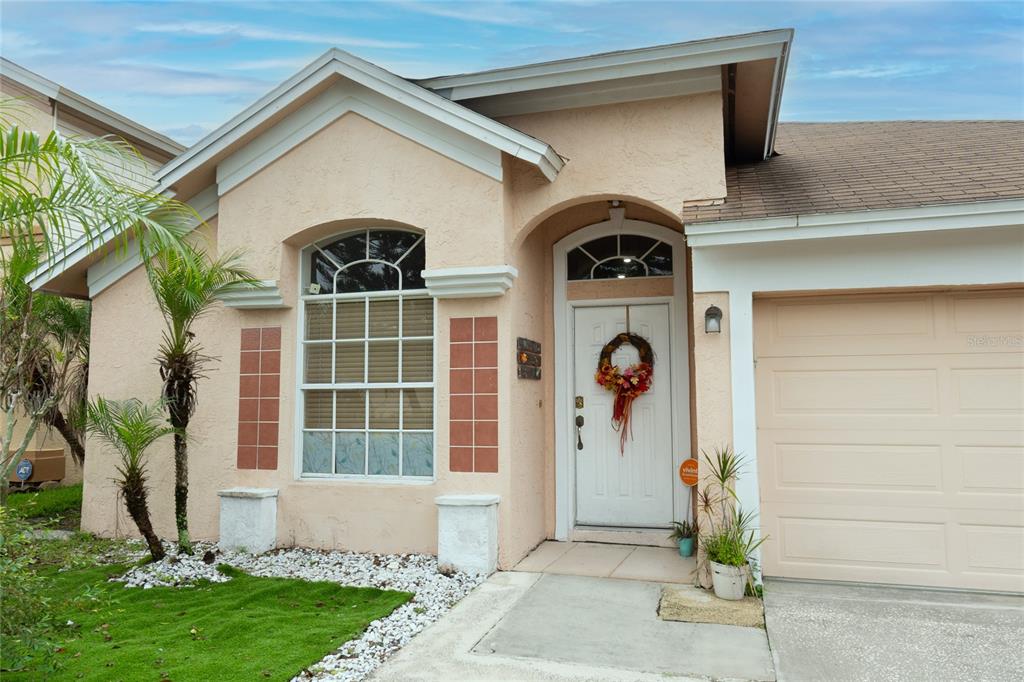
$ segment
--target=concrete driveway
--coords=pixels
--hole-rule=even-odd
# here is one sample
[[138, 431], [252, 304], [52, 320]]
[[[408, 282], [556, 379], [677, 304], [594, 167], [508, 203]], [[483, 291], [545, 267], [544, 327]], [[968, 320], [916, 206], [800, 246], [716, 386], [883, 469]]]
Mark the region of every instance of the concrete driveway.
[[899, 680], [905, 682], [959, 680], [993, 681], [1022, 679], [1024, 675], [1024, 597], [971, 594], [915, 589], [836, 585], [767, 580], [765, 590], [765, 619], [778, 682], [806, 682], [824, 680], [840, 682]]

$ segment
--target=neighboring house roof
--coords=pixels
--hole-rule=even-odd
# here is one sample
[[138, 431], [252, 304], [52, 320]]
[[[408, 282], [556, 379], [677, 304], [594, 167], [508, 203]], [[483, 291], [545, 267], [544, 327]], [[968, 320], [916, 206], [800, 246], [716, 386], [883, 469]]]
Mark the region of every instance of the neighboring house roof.
[[58, 113], [62, 109], [88, 120], [102, 128], [122, 137], [135, 144], [145, 145], [162, 154], [164, 159], [176, 156], [185, 150], [185, 147], [166, 136], [131, 120], [103, 106], [33, 72], [5, 58], [0, 57], [0, 75], [49, 99], [57, 108]]
[[722, 205], [686, 207], [683, 222], [689, 224], [957, 204], [1024, 197], [1024, 121], [892, 121], [886, 122], [814, 123], [779, 123], [776, 141], [776, 155], [766, 162], [732, 165], [726, 168], [727, 195]]

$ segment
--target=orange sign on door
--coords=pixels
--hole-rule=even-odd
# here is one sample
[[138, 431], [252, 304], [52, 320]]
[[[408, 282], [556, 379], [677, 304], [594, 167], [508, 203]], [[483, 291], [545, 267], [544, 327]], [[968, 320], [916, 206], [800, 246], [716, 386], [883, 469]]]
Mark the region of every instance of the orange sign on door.
[[692, 487], [697, 485], [698, 481], [698, 460], [690, 458], [683, 461], [679, 469], [679, 476], [684, 485]]

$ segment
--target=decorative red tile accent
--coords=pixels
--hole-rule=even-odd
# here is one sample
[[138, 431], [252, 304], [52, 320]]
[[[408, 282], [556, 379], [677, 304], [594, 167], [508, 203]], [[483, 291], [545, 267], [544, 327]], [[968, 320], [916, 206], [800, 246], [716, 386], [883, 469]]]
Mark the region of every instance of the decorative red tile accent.
[[486, 342], [482, 343], [479, 342], [474, 344], [475, 348], [475, 356], [474, 366], [480, 368], [497, 367], [497, 343]]
[[245, 446], [239, 445], [237, 457], [237, 467], [240, 469], [257, 469], [257, 446]]
[[259, 420], [259, 400], [254, 398], [240, 398], [239, 403], [239, 422], [254, 422]]
[[241, 351], [240, 369], [240, 373], [244, 375], [251, 374], [259, 374], [260, 370], [260, 353], [257, 351]]
[[240, 362], [237, 467], [241, 469], [273, 470], [277, 468], [278, 460], [280, 371], [281, 361], [281, 327], [242, 328], [240, 342]]
[[449, 430], [450, 436], [449, 469], [454, 472], [498, 472], [498, 370], [497, 317], [450, 318], [450, 413]]
[[476, 369], [474, 372], [474, 393], [479, 394], [490, 394], [497, 393], [497, 369]]
[[279, 400], [275, 398], [261, 398], [258, 403], [259, 404], [258, 415], [258, 420], [265, 422], [277, 422], [279, 413]]
[[280, 350], [273, 350], [271, 351], [263, 351], [261, 354], [261, 360], [260, 371], [264, 374], [280, 374]]
[[276, 446], [278, 441], [278, 422], [261, 422], [259, 425], [259, 436], [258, 445], [263, 446]]
[[449, 451], [450, 455], [449, 469], [453, 472], [473, 472], [473, 448], [469, 447], [451, 447]]
[[479, 341], [497, 341], [497, 317], [479, 317], [474, 319], [474, 340]]
[[260, 374], [260, 398], [270, 397], [273, 398], [279, 396], [280, 382], [280, 377], [276, 374], [271, 375], [265, 374]]
[[497, 420], [498, 404], [497, 395], [480, 395], [474, 397], [474, 406], [473, 413], [475, 418], [486, 420]]
[[470, 421], [450, 421], [450, 444], [453, 446], [472, 446], [474, 443], [474, 422]]
[[450, 324], [450, 342], [464, 342], [473, 341], [474, 328], [473, 318], [452, 318]]
[[453, 394], [473, 394], [473, 370], [469, 369], [462, 369], [460, 370], [450, 370], [450, 392]]
[[240, 397], [249, 398], [254, 398], [259, 396], [259, 375], [244, 375], [240, 377]]
[[451, 368], [471, 368], [474, 364], [474, 344], [470, 343], [451, 343]]
[[497, 421], [474, 421], [474, 446], [492, 446], [496, 447], [498, 444], [498, 438]]
[[498, 470], [498, 449], [495, 447], [479, 447], [475, 449], [474, 466], [475, 472], [496, 473]]
[[243, 329], [241, 335], [241, 350], [259, 350], [261, 334], [259, 329]]
[[450, 407], [450, 420], [472, 420], [474, 416], [474, 397], [471, 395], [452, 395]]
[[257, 445], [258, 437], [258, 423], [254, 422], [240, 422], [238, 429], [238, 441], [239, 445]]
[[276, 446], [270, 447], [261, 447], [258, 448], [258, 452], [257, 469], [272, 470], [277, 469], [278, 455], [278, 449]]
[[261, 350], [279, 350], [281, 347], [281, 327], [266, 327], [262, 329], [261, 342]]

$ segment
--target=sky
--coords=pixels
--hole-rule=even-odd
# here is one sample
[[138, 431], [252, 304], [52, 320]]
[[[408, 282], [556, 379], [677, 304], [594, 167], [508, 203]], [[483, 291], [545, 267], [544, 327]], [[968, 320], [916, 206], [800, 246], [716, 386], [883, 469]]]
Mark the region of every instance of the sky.
[[328, 49], [337, 46], [408, 78], [456, 73], [777, 28], [796, 29], [780, 119], [791, 121], [1024, 118], [1024, 2], [1000, 3], [978, 2], [608, 2], [596, 0], [549, 2], [302, 1], [271, 2], [62, 2], [1, 0], [0, 5], [0, 55], [187, 145], [197, 140]]

